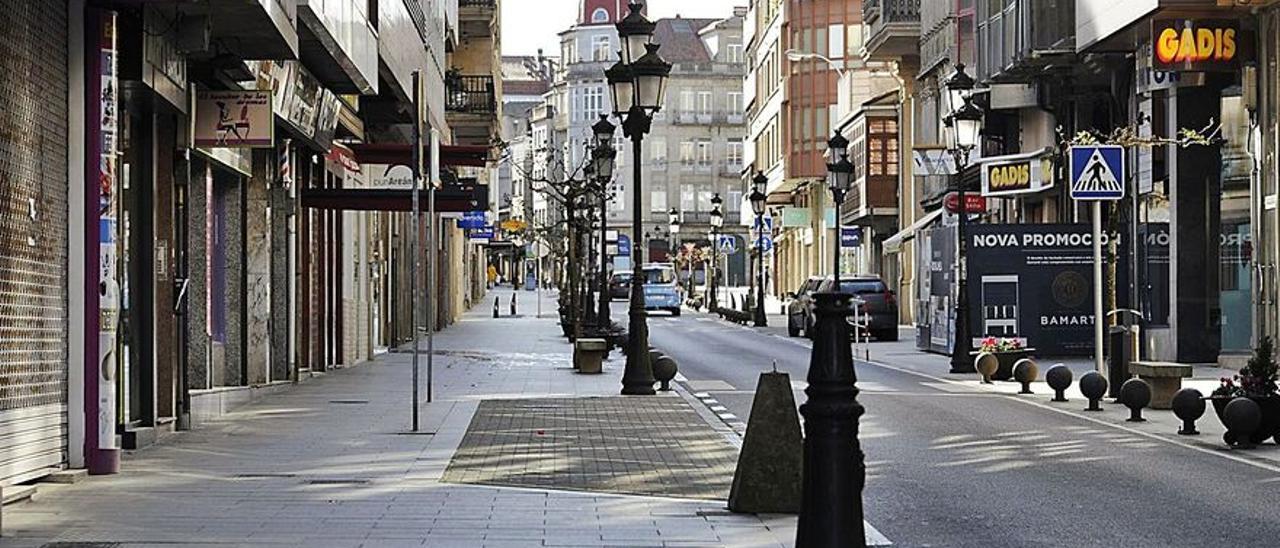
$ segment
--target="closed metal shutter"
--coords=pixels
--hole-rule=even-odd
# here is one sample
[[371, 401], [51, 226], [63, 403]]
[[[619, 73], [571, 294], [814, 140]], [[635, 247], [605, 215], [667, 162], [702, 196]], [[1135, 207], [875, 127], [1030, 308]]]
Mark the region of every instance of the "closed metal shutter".
[[5, 22], [0, 25], [0, 484], [11, 484], [39, 476], [66, 462], [67, 386], [67, 144], [68, 112], [67, 7], [63, 0], [0, 0]]

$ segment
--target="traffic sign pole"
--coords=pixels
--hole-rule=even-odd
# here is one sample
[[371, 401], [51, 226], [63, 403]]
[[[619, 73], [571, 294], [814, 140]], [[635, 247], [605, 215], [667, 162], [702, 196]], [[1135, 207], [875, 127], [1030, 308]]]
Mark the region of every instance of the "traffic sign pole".
[[1102, 242], [1101, 201], [1092, 201], [1092, 223], [1093, 269], [1094, 289], [1093, 293], [1094, 315], [1095, 369], [1104, 379], [1109, 378], [1105, 362], [1103, 358], [1103, 340], [1104, 336], [1103, 323], [1105, 316], [1103, 308], [1103, 281]]

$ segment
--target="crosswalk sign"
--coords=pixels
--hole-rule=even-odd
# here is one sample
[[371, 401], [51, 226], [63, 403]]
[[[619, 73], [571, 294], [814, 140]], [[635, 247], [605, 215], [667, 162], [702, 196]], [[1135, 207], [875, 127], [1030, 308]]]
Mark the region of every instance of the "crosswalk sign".
[[1122, 200], [1125, 195], [1125, 179], [1124, 148], [1116, 145], [1097, 145], [1095, 146], [1073, 146], [1070, 150], [1071, 198], [1078, 200], [1095, 201]]

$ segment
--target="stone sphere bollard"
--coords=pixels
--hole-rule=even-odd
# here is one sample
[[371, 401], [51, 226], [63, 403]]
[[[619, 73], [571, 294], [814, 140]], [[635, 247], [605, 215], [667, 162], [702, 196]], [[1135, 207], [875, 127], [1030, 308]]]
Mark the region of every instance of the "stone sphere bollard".
[[1081, 377], [1079, 384], [1079, 388], [1081, 392], [1089, 401], [1089, 406], [1084, 411], [1102, 411], [1099, 403], [1106, 393], [1108, 386], [1108, 380], [1096, 371], [1090, 371]]
[[980, 352], [975, 358], [974, 365], [975, 369], [979, 372], [982, 377], [981, 383], [985, 384], [992, 384], [991, 376], [999, 369], [999, 358], [992, 353], [988, 352]]
[[1146, 422], [1142, 415], [1142, 409], [1150, 403], [1152, 394], [1150, 386], [1143, 380], [1134, 378], [1125, 381], [1120, 388], [1119, 397], [1119, 401], [1124, 405], [1130, 409], [1130, 416], [1126, 422]]
[[1224, 435], [1224, 441], [1229, 445], [1245, 449], [1254, 447], [1252, 437], [1260, 425], [1261, 421], [1261, 409], [1257, 403], [1247, 397], [1235, 397], [1225, 407], [1222, 414], [1222, 419], [1228, 430]]
[[1013, 368], [1013, 378], [1023, 386], [1018, 394], [1033, 394], [1030, 387], [1031, 383], [1035, 381], [1038, 376], [1038, 367], [1035, 361], [1028, 358], [1024, 358], [1017, 361]]
[[662, 352], [655, 348], [651, 346], [649, 348], [649, 359], [651, 366], [660, 358], [664, 356]]
[[663, 355], [652, 362], [652, 369], [654, 376], [661, 384], [659, 390], [664, 391], [670, 391], [671, 389], [669, 384], [674, 378], [678, 371], [678, 366], [674, 359], [669, 356]]
[[1205, 413], [1206, 405], [1202, 393], [1193, 388], [1183, 388], [1176, 393], [1172, 399], [1171, 406], [1174, 413], [1183, 423], [1177, 433], [1181, 435], [1199, 435], [1195, 423]]
[[1072, 381], [1073, 375], [1070, 369], [1064, 364], [1056, 364], [1048, 369], [1045, 375], [1045, 379], [1048, 385], [1055, 391], [1055, 395], [1052, 401], [1057, 402], [1064, 402], [1068, 401], [1065, 395], [1065, 390], [1070, 387]]

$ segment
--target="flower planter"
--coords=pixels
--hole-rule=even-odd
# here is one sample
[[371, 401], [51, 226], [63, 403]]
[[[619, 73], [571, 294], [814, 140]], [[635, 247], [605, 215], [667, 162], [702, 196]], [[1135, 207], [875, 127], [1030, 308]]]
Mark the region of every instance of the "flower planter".
[[[992, 379], [1001, 381], [1010, 380], [1013, 376], [1012, 370], [1016, 362], [1024, 358], [1031, 358], [1035, 351], [1035, 348], [1023, 348], [1018, 350], [1004, 351], [992, 351], [991, 353], [997, 357], [999, 366], [996, 372], [992, 375]], [[971, 356], [976, 357], [981, 351], [971, 352]]]
[[[1270, 396], [1268, 397], [1248, 397], [1259, 405], [1261, 413], [1261, 420], [1258, 428], [1250, 438], [1251, 442], [1255, 444], [1262, 443], [1271, 438], [1280, 445], [1280, 396]], [[1222, 421], [1224, 410], [1233, 397], [1211, 397], [1209, 398], [1220, 421]], [[1230, 445], [1234, 445], [1236, 441], [1234, 433], [1228, 432], [1224, 435], [1224, 441]]]

